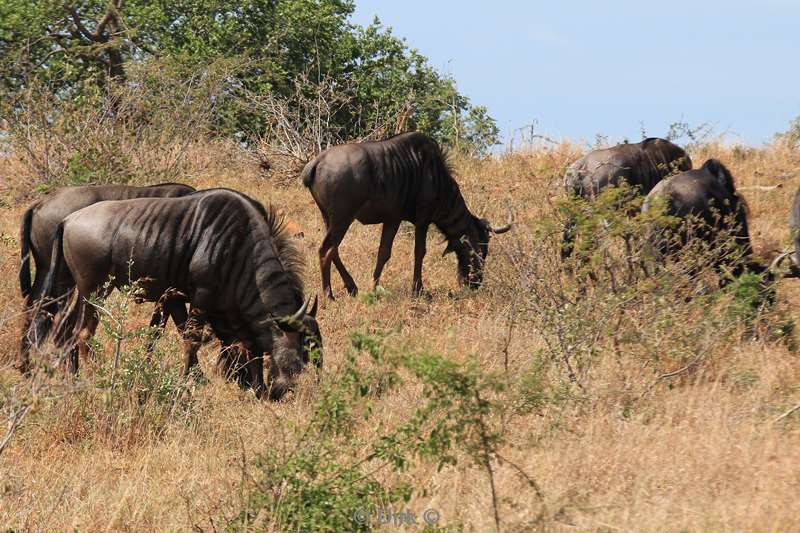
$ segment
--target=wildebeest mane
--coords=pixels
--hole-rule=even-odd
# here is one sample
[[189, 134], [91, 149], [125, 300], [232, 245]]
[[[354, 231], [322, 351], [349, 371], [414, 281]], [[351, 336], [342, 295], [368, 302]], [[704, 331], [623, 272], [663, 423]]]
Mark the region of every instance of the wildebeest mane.
[[469, 222], [468, 211], [459, 187], [453, 176], [453, 169], [449, 154], [439, 143], [429, 137], [415, 136], [409, 137], [409, 133], [401, 133], [387, 138], [383, 141], [375, 141], [364, 143], [385, 149], [380, 158], [388, 168], [375, 170], [373, 174], [376, 181], [388, 191], [400, 187], [399, 196], [403, 199], [405, 211], [411, 213], [416, 211], [419, 190], [424, 176], [431, 180], [438, 204], [430, 219], [445, 236], [452, 238], [464, 230]]
[[287, 219], [279, 213], [277, 208], [271, 204], [266, 208], [257, 202], [256, 203], [259, 209], [263, 211], [265, 220], [270, 229], [273, 241], [283, 266], [289, 276], [293, 286], [302, 293], [304, 288], [303, 286], [302, 275], [305, 265], [304, 257], [295, 245], [286, 230], [286, 225]]
[[[440, 203], [432, 221], [439, 230], [448, 238], [452, 238], [459, 234], [463, 233], [470, 222], [470, 216], [458, 184], [454, 177], [454, 171], [450, 152], [445, 149], [438, 143], [431, 139], [426, 139], [428, 142], [416, 147], [417, 151], [422, 152], [416, 157], [422, 156], [423, 160], [419, 162], [420, 170], [428, 172], [433, 182]], [[413, 171], [409, 179], [414, 180], [418, 174]]]
[[286, 230], [286, 218], [279, 213], [277, 208], [271, 204], [265, 206], [256, 200], [241, 192], [231, 189], [222, 187], [197, 191], [191, 195], [206, 194], [213, 191], [224, 191], [231, 192], [244, 199], [262, 216], [268, 227], [274, 245], [281, 263], [290, 280], [293, 287], [302, 295], [304, 288], [302, 277], [305, 266], [305, 262], [301, 252], [297, 249]]

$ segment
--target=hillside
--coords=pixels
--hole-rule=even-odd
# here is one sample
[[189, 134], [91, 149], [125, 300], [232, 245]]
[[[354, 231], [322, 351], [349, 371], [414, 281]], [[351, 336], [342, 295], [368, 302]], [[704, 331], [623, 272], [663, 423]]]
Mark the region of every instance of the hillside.
[[[424, 270], [427, 295], [411, 298], [413, 231], [403, 224], [382, 279], [385, 291], [368, 292], [381, 230], [354, 224], [339, 252], [363, 292], [348, 298], [336, 273], [332, 276], [337, 297], [319, 313], [324, 345], [324, 365], [319, 382], [307, 371], [293, 396], [279, 403], [262, 402], [221, 379], [214, 369], [217, 343], [203, 347], [200, 362], [207, 380], [180, 388], [181, 342], [172, 324], [159, 344], [157, 362], [149, 364], [143, 359], [141, 328], [147, 326], [151, 305], [129, 304], [117, 293], [107, 306], [116, 318], [99, 327], [94, 361], [82, 362], [80, 381], [72, 386], [59, 374], [27, 382], [13, 368], [19, 336], [19, 219], [36, 194], [26, 169], [11, 155], [0, 162], [11, 187], [2, 193], [0, 222], [0, 406], [5, 417], [22, 400], [34, 397], [33, 408], [0, 457], [0, 524], [15, 530], [144, 530], [291, 529], [346, 522], [355, 509], [411, 510], [419, 519], [427, 508], [439, 511], [438, 525], [448, 530], [491, 531], [497, 518], [503, 531], [544, 530], [649, 531], [792, 530], [800, 513], [800, 411], [779, 418], [800, 401], [797, 336], [786, 323], [800, 321], [800, 279], [779, 281], [775, 309], [764, 312], [760, 333], [726, 315], [720, 303], [686, 302], [653, 289], [636, 308], [613, 304], [594, 287], [585, 298], [593, 307], [551, 305], [543, 286], [574, 295], [576, 278], [558, 275], [520, 286], [526, 268], [543, 275], [557, 253], [551, 242], [536, 241], [538, 223], [556, 214], [564, 168], [586, 149], [567, 143], [530, 147], [491, 159], [454, 158], [457, 177], [471, 210], [502, 221], [507, 201], [513, 205], [517, 228], [491, 240], [485, 286], [473, 293], [457, 286], [454, 256], [441, 257], [441, 237], [431, 230]], [[305, 282], [309, 295], [320, 290], [317, 250], [325, 230], [309, 193], [295, 179], [284, 183], [263, 172], [251, 157], [224, 142], [190, 145], [184, 181], [198, 188], [229, 187], [281, 208], [305, 235], [296, 241], [306, 259]], [[789, 243], [788, 214], [795, 190], [800, 186], [800, 153], [777, 144], [758, 149], [710, 143], [692, 149], [695, 165], [713, 156], [729, 166], [739, 187], [783, 184], [775, 190], [746, 190], [754, 247], [766, 259]], [[410, 439], [389, 447], [400, 455], [371, 456], [388, 435]], [[430, 405], [434, 415], [418, 428], [411, 419], [415, 409]], [[587, 332], [554, 348], [561, 320], [565, 332]], [[125, 333], [115, 371], [115, 328]], [[437, 423], [444, 441], [429, 440]], [[557, 356], [573, 357], [571, 370]], [[413, 448], [417, 438], [431, 446]]]

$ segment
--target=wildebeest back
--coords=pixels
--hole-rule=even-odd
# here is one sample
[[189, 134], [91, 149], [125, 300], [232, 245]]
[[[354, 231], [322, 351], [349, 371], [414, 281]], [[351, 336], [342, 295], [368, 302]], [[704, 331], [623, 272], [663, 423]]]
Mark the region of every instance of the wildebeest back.
[[565, 176], [565, 187], [569, 193], [588, 198], [595, 196], [607, 186], [618, 185], [624, 180], [630, 185], [639, 188], [641, 194], [646, 195], [663, 178], [676, 171], [685, 171], [692, 168], [691, 159], [682, 148], [666, 140], [658, 138], [649, 138], [638, 143], [622, 144], [609, 148], [590, 152], [570, 166]]
[[648, 195], [643, 203], [642, 210], [649, 211], [659, 197], [665, 202], [665, 214], [685, 219], [695, 216], [705, 224], [705, 228], [696, 228], [700, 233], [682, 231], [682, 238], [684, 242], [695, 236], [700, 236], [712, 243], [720, 231], [728, 231], [741, 248], [742, 256], [751, 256], [752, 250], [747, 219], [747, 207], [745, 202], [736, 191], [732, 176], [728, 169], [718, 160], [710, 159], [705, 162], [701, 168], [684, 172], [671, 177], [658, 184]]
[[33, 256], [37, 270], [41, 270], [36, 279], [41, 281], [47, 269], [52, 250], [53, 235], [58, 224], [68, 215], [83, 208], [98, 202], [108, 200], [120, 200], [147, 197], [177, 197], [192, 193], [196, 189], [187, 185], [175, 183], [166, 183], [157, 185], [140, 187], [123, 185], [79, 186], [58, 189], [32, 205], [25, 213], [23, 226], [21, 230], [22, 260], [20, 275], [21, 290], [26, 297], [31, 290], [30, 269], [27, 259], [27, 251]]

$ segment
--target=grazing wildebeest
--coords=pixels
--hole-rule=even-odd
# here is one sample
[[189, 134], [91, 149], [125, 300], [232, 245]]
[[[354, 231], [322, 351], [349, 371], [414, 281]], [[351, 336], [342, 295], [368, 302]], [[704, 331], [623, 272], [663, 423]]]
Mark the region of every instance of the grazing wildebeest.
[[800, 193], [800, 189], [798, 189], [794, 197], [793, 203], [790, 215], [789, 223], [794, 247], [794, 252], [791, 256], [792, 269], [795, 274], [800, 274]]
[[[284, 234], [273, 210], [267, 210], [259, 203], [240, 193], [226, 189], [212, 189], [177, 198], [150, 198], [100, 202], [69, 215], [58, 227], [49, 271], [43, 289], [43, 299], [60, 297], [55, 279], [64, 275], [74, 281], [77, 291], [52, 330], [58, 346], [78, 345], [70, 348], [69, 363], [74, 372], [97, 325], [97, 311], [86, 299], [94, 292], [103, 297], [115, 287], [136, 284], [138, 298], [154, 302], [169, 290], [179, 291], [190, 305], [189, 317], [185, 326], [185, 376], [196, 364], [202, 326], [208, 323], [225, 348], [239, 341], [245, 346], [247, 378], [260, 398], [268, 390], [270, 398], [278, 399], [290, 388], [294, 377], [310, 358], [312, 344], [321, 348], [321, 337], [315, 317], [316, 305], [309, 313], [299, 273], [300, 257]], [[264, 382], [262, 356], [270, 353], [268, 383]]]
[[[66, 187], [57, 190], [36, 202], [26, 210], [23, 216], [20, 233], [21, 253], [21, 265], [19, 275], [21, 292], [25, 300], [25, 317], [20, 348], [20, 371], [27, 373], [29, 366], [30, 335], [37, 333], [30, 328], [32, 318], [31, 311], [35, 302], [41, 295], [41, 290], [49, 265], [55, 231], [59, 223], [68, 215], [83, 208], [98, 202], [108, 200], [119, 200], [148, 197], [178, 197], [196, 192], [192, 186], [176, 183], [166, 183], [157, 185], [143, 187], [119, 185], [87, 186]], [[153, 326], [164, 325], [168, 315], [162, 312], [157, 317], [154, 313]], [[35, 279], [31, 283], [30, 260], [32, 255], [35, 266]], [[51, 305], [46, 314], [37, 319], [47, 321], [47, 315], [54, 313], [55, 308]], [[173, 316], [177, 324], [181, 321], [181, 316]], [[181, 307], [185, 321], [185, 308]], [[176, 305], [170, 308], [177, 309]]]
[[747, 207], [745, 201], [737, 194], [731, 172], [717, 159], [708, 159], [701, 168], [675, 175], [657, 184], [647, 196], [641, 209], [645, 212], [654, 208], [654, 204], [662, 201], [665, 214], [682, 219], [681, 225], [677, 230], [677, 235], [663, 235], [661, 230], [654, 235], [654, 248], [663, 257], [686, 245], [692, 239], [701, 239], [710, 244], [723, 244], [717, 242], [721, 233], [733, 239], [735, 246], [729, 250], [725, 249], [715, 261], [715, 267], [727, 266], [735, 277], [747, 270], [761, 272], [766, 270], [753, 259], [747, 219]]
[[426, 238], [429, 225], [434, 224], [444, 235], [448, 243], [444, 253], [454, 252], [457, 256], [459, 280], [473, 289], [482, 284], [484, 260], [487, 254], [490, 233], [504, 233], [511, 228], [511, 211], [507, 225], [495, 228], [487, 220], [474, 216], [467, 207], [438, 144], [424, 134], [414, 132], [397, 135], [386, 140], [342, 145], [327, 149], [306, 165], [302, 173], [303, 184], [308, 187], [321, 212], [327, 231], [319, 251], [324, 297], [333, 298], [330, 280], [331, 263], [335, 264], [350, 295], [357, 294], [357, 286], [339, 257], [338, 248], [352, 222], [357, 219], [363, 224], [383, 224], [379, 250], [373, 278], [373, 288], [378, 285], [382, 271], [391, 254], [392, 244], [402, 220], [415, 224], [415, 249], [413, 282], [412, 289], [415, 296], [422, 290], [422, 264], [426, 251]]
[[[800, 189], [798, 189], [795, 194], [792, 207], [790, 212], [789, 221], [790, 234], [792, 238], [792, 245], [774, 258], [770, 266], [770, 271], [777, 270], [786, 258], [789, 258], [790, 262], [788, 273], [783, 273], [781, 277], [787, 277], [796, 278], [800, 277]], [[769, 191], [780, 186], [781, 185], [769, 187]]]
[[[638, 143], [622, 144], [606, 149], [592, 151], [573, 163], [566, 172], [564, 184], [568, 194], [591, 200], [607, 187], [620, 185], [624, 182], [638, 190], [640, 194], [646, 195], [665, 177], [676, 171], [686, 171], [692, 169], [692, 161], [683, 149], [666, 140], [658, 138], [648, 138]], [[576, 220], [571, 218], [565, 222], [561, 254], [564, 260], [572, 255]]]

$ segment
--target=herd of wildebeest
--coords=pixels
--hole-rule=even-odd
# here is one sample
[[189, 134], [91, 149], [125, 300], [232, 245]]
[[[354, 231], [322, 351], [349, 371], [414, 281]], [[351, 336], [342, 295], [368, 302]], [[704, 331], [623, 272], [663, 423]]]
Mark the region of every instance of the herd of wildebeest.
[[[96, 299], [105, 297], [115, 288], [132, 287], [135, 300], [157, 302], [151, 322], [155, 332], [149, 350], [171, 316], [183, 338], [186, 376], [196, 364], [206, 325], [221, 343], [218, 365], [225, 376], [259, 396], [279, 400], [290, 388], [307, 363], [322, 364], [322, 336], [316, 320], [318, 298], [306, 298], [299, 272], [301, 260], [276, 211], [239, 192], [225, 188], [198, 190], [183, 184], [169, 183], [142, 187], [118, 185], [66, 187], [51, 192], [28, 208], [22, 219], [20, 286], [26, 304], [19, 365], [25, 375], [32, 371], [30, 352], [47, 344], [61, 354], [68, 369], [75, 373], [99, 322]], [[377, 287], [401, 221], [415, 224], [413, 295], [420, 294], [428, 228], [432, 223], [446, 237], [445, 253], [455, 253], [460, 283], [474, 289], [481, 287], [490, 234], [510, 231], [514, 217], [510, 206], [506, 225], [498, 227], [470, 212], [438, 144], [422, 133], [405, 133], [385, 140], [341, 145], [327, 149], [305, 166], [300, 177], [319, 208], [327, 230], [319, 249], [323, 299], [333, 299], [330, 276], [333, 262], [351, 296], [359, 290], [339, 255], [339, 246], [352, 222], [383, 224], [372, 284]], [[721, 162], [712, 158], [695, 170], [686, 151], [665, 139], [651, 138], [589, 153], [570, 166], [564, 179], [567, 193], [592, 200], [605, 188], [625, 182], [645, 198], [642, 209], [650, 209], [656, 198], [662, 198], [668, 215], [706, 221], [704, 233], [682, 235], [682, 243], [694, 238], [713, 239], [722, 232], [741, 243], [744, 258], [732, 266], [735, 272], [768, 270], [791, 253], [785, 252], [768, 268], [752, 259], [746, 205], [737, 194], [731, 174]], [[572, 254], [576, 228], [574, 218], [565, 223], [561, 253], [564, 260]], [[800, 194], [796, 195], [790, 225], [800, 227]], [[31, 256], [36, 267], [31, 280]], [[794, 244], [800, 252], [800, 237]]]

